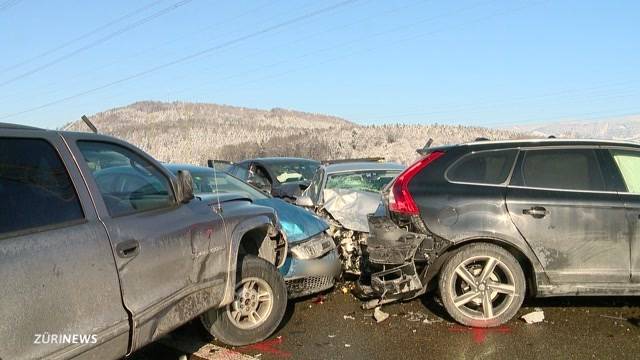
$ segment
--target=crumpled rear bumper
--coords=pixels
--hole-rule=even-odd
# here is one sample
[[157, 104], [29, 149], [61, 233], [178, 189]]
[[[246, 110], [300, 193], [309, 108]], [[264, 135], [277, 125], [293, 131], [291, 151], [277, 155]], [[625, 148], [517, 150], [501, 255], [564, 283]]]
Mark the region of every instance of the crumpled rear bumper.
[[[365, 307], [373, 307], [381, 304], [414, 297], [424, 293], [426, 284], [423, 283], [423, 275], [442, 244], [434, 239], [432, 235], [410, 232], [399, 227], [387, 216], [369, 216], [370, 231], [365, 252], [365, 274], [360, 278], [357, 293], [362, 299], [372, 299]], [[421, 266], [419, 271], [416, 265], [416, 258], [420, 259]]]

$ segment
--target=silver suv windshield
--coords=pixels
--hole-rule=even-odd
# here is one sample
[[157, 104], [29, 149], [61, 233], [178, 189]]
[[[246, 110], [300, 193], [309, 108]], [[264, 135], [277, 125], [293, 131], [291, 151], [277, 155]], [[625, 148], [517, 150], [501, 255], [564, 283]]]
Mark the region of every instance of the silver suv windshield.
[[360, 171], [331, 174], [328, 175], [325, 189], [343, 189], [365, 191], [374, 192], [378, 192], [398, 175], [402, 171], [398, 170], [371, 170], [367, 171]]

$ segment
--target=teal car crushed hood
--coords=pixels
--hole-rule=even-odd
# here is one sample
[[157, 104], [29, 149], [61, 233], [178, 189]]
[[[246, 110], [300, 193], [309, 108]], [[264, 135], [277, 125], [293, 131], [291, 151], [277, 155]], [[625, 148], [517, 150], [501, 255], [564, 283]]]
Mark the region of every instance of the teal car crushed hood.
[[269, 198], [267, 199], [260, 199], [254, 200], [255, 204], [261, 205], [273, 208], [276, 210], [282, 229], [286, 236], [289, 244], [294, 244], [308, 239], [318, 234], [327, 230], [329, 226], [324, 220], [306, 210], [288, 203], [278, 198]]

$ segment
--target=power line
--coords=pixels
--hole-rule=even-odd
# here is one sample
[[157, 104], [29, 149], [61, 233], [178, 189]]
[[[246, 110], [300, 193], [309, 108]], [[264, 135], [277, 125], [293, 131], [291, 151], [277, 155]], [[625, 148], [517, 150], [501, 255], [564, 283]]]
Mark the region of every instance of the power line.
[[[328, 29], [322, 30], [287, 43], [288, 47], [294, 45], [331, 31], [353, 26], [364, 23], [369, 19], [388, 15], [409, 7], [417, 2], [429, 2], [422, 0], [418, 0], [411, 3], [400, 6], [383, 12], [374, 16], [368, 16], [346, 24], [332, 27]], [[218, 25], [228, 22], [246, 15], [262, 8], [262, 5], [261, 7], [253, 9], [240, 15], [217, 24]], [[247, 72], [253, 72], [263, 68], [271, 67], [287, 61], [281, 61], [279, 62], [261, 66]], [[269, 49], [267, 50], [262, 50], [254, 52], [244, 57], [253, 57], [273, 49]], [[11, 94], [14, 96], [0, 98], [0, 100], [5, 100], [8, 98], [20, 98], [25, 96], [28, 94]], [[173, 42], [178, 39], [184, 38], [187, 35], [183, 35], [178, 38], [162, 43], [163, 44]], [[239, 76], [239, 75], [228, 76], [222, 79], [223, 80]], [[40, 92], [41, 95], [52, 93], [49, 91]], [[98, 70], [110, 66], [111, 64], [95, 69]], [[55, 85], [55, 82], [45, 85], [45, 87]], [[137, 56], [142, 53], [138, 52], [131, 56]], [[92, 73], [92, 71], [85, 73], [86, 74]], [[319, 52], [325, 49], [318, 51]]]
[[[74, 43], [89, 37], [105, 29], [126, 19], [136, 15], [166, 0], [156, 0], [148, 4], [109, 22], [79, 36], [65, 42], [27, 59], [2, 69], [1, 72], [6, 72], [21, 67], [38, 59], [65, 48]], [[0, 12], [2, 9], [1, 4], [0, 6]]]
[[[632, 83], [634, 80], [627, 80], [604, 84], [586, 89], [585, 94], [574, 94], [579, 96], [575, 98], [570, 94], [576, 90], [566, 90], [534, 96], [537, 98], [554, 97], [554, 101], [561, 96], [568, 97], [570, 102], [593, 101], [593, 98], [582, 98], [582, 95], [592, 95], [598, 96], [595, 100], [631, 97], [636, 95], [636, 91], [626, 91], [602, 95], [593, 92], [598, 89], [605, 89], [612, 85], [622, 85]], [[245, 82], [242, 85], [248, 84], [263, 80], [276, 78], [284, 76], [296, 71], [348, 57], [356, 53], [374, 50], [370, 47], [369, 49], [359, 50], [350, 53], [337, 56], [313, 65], [307, 65], [297, 69], [290, 70], [280, 73]], [[500, 15], [519, 10], [541, 2], [534, 2], [534, 3], [514, 8], [496, 12], [473, 20], [455, 27], [460, 27], [468, 24], [482, 21]], [[315, 53], [351, 44], [355, 42], [359, 42], [363, 38], [358, 38], [335, 46], [307, 53], [298, 58], [303, 58]], [[434, 34], [440, 32], [445, 29], [439, 29], [431, 32], [412, 36], [403, 39], [395, 40], [394, 44], [397, 44], [425, 36]], [[388, 31], [384, 31], [366, 36], [367, 38], [381, 35], [385, 33], [396, 31], [398, 28]], [[441, 111], [437, 112], [412, 114], [410, 115], [420, 115], [450, 113], [452, 111]], [[253, 69], [249, 72], [253, 72], [262, 68], [284, 63], [282, 61]], [[525, 96], [521, 96], [513, 99], [517, 103], [529, 98]], [[228, 79], [244, 75], [244, 73], [225, 77], [222, 79]], [[487, 104], [478, 105], [470, 104], [467, 106], [486, 107], [491, 105]], [[497, 104], [509, 104], [509, 102], [501, 101]], [[414, 24], [410, 24], [402, 27], [409, 27]], [[228, 91], [231, 88], [225, 88], [224, 91]], [[606, 113], [606, 111], [601, 111], [598, 113]], [[453, 110], [460, 110], [454, 108]]]
[[12, 7], [13, 7], [21, 2], [23, 0], [8, 0], [1, 3], [0, 4], [0, 12], [7, 10]]
[[[365, 40], [377, 37], [409, 28], [422, 23], [429, 22], [460, 13], [483, 4], [494, 2], [494, 0], [489, 1], [481, 1], [468, 6], [461, 7], [438, 15], [431, 15], [414, 22], [394, 27], [393, 28], [366, 35], [324, 48], [310, 51], [290, 59], [299, 60], [321, 53], [338, 48], [356, 45]], [[335, 30], [365, 22], [369, 19], [377, 16], [367, 16], [365, 18], [342, 25], [316, 32], [288, 43], [290, 45], [307, 40], [316, 36]], [[226, 80], [238, 77], [287, 62], [287, 59], [269, 64], [259, 66], [248, 71], [227, 76], [215, 80]], [[388, 10], [378, 16], [388, 14], [405, 8], [409, 6], [404, 6]], [[265, 50], [251, 53], [250, 55], [244, 56], [250, 58], [265, 52]], [[174, 92], [178, 93], [194, 89], [191, 85], [190, 87]], [[356, 51], [343, 56], [330, 59], [329, 61], [350, 56]], [[209, 82], [202, 84], [197, 88], [205, 87]], [[301, 69], [286, 71], [287, 74]], [[271, 75], [264, 78], [271, 78]], [[307, 68], [311, 66], [306, 66], [302, 68]], [[253, 80], [248, 83], [257, 81]]]
[[[537, 98], [553, 97], [556, 100], [561, 97], [569, 97], [569, 101], [573, 102], [580, 101], [593, 101], [593, 99], [581, 97], [584, 95], [593, 95], [598, 96], [596, 100], [600, 99], [626, 97], [634, 96], [636, 92], [623, 92], [607, 94], [601, 96], [593, 90], [605, 89], [613, 85], [625, 85], [634, 81], [628, 80], [602, 84], [585, 89], [583, 89], [582, 94], [572, 94], [577, 91], [571, 89], [542, 94], [532, 97], [521, 96], [510, 99], [512, 104], [514, 102], [518, 103], [528, 99]], [[468, 24], [486, 20], [493, 17], [520, 10], [533, 4], [522, 6], [515, 8], [496, 12], [459, 25], [454, 27], [460, 27]], [[363, 38], [358, 38], [331, 47], [312, 51], [296, 58], [304, 58], [316, 53], [325, 51], [333, 48], [346, 46], [359, 41]], [[260, 80], [271, 79], [283, 76], [293, 72], [308, 68], [315, 65], [313, 65], [291, 70], [281, 73], [246, 82], [241, 85], [252, 83]], [[443, 28], [423, 34], [419, 34], [402, 39], [396, 39], [394, 44], [397, 44], [443, 31]], [[238, 77], [247, 73], [254, 72], [260, 69], [283, 63], [283, 61], [255, 68], [250, 71], [224, 77], [216, 80], [223, 80]], [[318, 65], [347, 57], [359, 52], [370, 51], [373, 49], [369, 48], [342, 55], [322, 61]], [[393, 115], [396, 117], [411, 115], [425, 115], [444, 114], [451, 113], [452, 108], [447, 111], [443, 111], [420, 113]], [[469, 104], [463, 107], [485, 108], [493, 104]], [[373, 37], [381, 35], [385, 33], [397, 31], [398, 27], [388, 31], [384, 31], [369, 35], [366, 37]], [[492, 105], [509, 104], [509, 101], [502, 101]], [[456, 104], [452, 111], [460, 110], [460, 105]], [[410, 24], [400, 27], [402, 28], [414, 25]], [[296, 42], [309, 38], [296, 39]], [[225, 88], [224, 91], [228, 91], [231, 88]], [[467, 9], [458, 9], [456, 12]], [[184, 90], [175, 92], [176, 93], [183, 92]], [[606, 111], [602, 111], [598, 113], [606, 113]], [[594, 113], [588, 113], [585, 115], [590, 115]], [[254, 55], [261, 52], [257, 52], [251, 55]], [[578, 95], [577, 99], [573, 96]], [[416, 23], [425, 21], [423, 20]]]
[[[218, 29], [223, 25], [237, 20], [248, 15], [258, 12], [271, 5], [277, 0], [270, 0], [268, 3], [255, 7], [222, 21], [200, 28], [194, 32], [184, 33], [167, 41], [162, 42], [153, 46], [118, 58], [105, 64], [101, 65], [71, 76], [66, 76], [64, 80], [74, 80], [89, 76], [93, 77], [95, 73], [126, 60], [130, 60], [157, 49], [161, 46], [177, 42], [191, 36], [196, 35], [213, 28]], [[51, 87], [56, 88], [59, 83], [59, 79], [41, 86], [46, 91], [39, 91], [35, 94], [39, 96], [47, 95], [54, 96], [62, 91], [58, 88], [51, 91]], [[17, 93], [13, 92], [7, 96], [0, 97], [0, 100], [4, 103], [9, 99], [19, 99], [28, 96], [34, 96], [33, 90], [22, 93]]]
[[621, 112], [599, 111], [587, 112], [578, 114], [574, 113], [561, 116], [546, 118], [534, 117], [514, 123], [512, 120], [502, 121], [498, 121], [487, 123], [483, 126], [490, 127], [503, 127], [521, 125], [544, 124], [555, 123], [559, 122], [592, 121], [621, 118], [633, 116], [638, 116], [640, 113], [640, 108], [637, 107], [633, 108], [629, 108], [622, 110], [618, 110]]
[[[408, 24], [404, 24], [396, 27], [363, 36], [335, 45], [318, 50], [311, 51], [295, 58], [301, 59], [317, 53], [324, 52], [334, 49], [344, 47], [349, 47], [352, 45], [360, 43], [366, 40], [402, 30], [407, 29], [419, 24], [436, 20], [466, 11], [483, 4], [496, 2], [492, 0], [488, 1], [481, 1], [468, 6], [461, 7], [445, 13], [433, 16], [429, 16]], [[339, 55], [314, 64], [305, 63], [305, 65], [296, 69], [290, 69], [280, 73], [248, 81], [240, 85], [248, 84], [263, 80], [282, 77], [294, 72], [310, 68], [311, 67], [346, 58], [358, 53], [368, 52], [374, 50], [376, 46], [344, 53]], [[471, 23], [479, 22], [500, 15], [520, 10], [533, 5], [532, 3], [527, 5], [496, 12], [490, 14], [459, 25], [453, 28], [458, 28], [463, 27]], [[446, 28], [441, 28], [436, 30], [424, 33], [414, 35], [400, 39], [394, 39], [393, 45], [397, 45], [408, 41], [442, 32]], [[285, 62], [281, 61], [276, 63], [254, 69], [249, 72], [253, 72], [261, 68], [268, 67]], [[236, 75], [225, 77], [225, 79], [244, 75], [244, 72]]]
[[73, 51], [37, 67], [0, 83], [0, 87], [4, 86], [26, 77], [50, 67], [62, 61], [96, 46], [105, 42], [119, 35], [149, 22], [178, 8], [191, 2], [193, 0], [182, 0], [149, 16], [137, 21], [92, 42]]
[[163, 64], [148, 69], [128, 76], [78, 93], [12, 114], [4, 115], [0, 119], [4, 119], [45, 108], [73, 99], [128, 81], [189, 60], [199, 57], [203, 55], [259, 36], [291, 25], [302, 21], [353, 3], [359, 0], [345, 0], [329, 6], [319, 9], [271, 26], [262, 29], [196, 52]]
[[435, 110], [423, 111], [416, 109], [406, 111], [402, 113], [395, 113], [379, 115], [373, 114], [357, 114], [353, 116], [364, 117], [376, 120], [445, 114], [451, 114], [460, 111], [472, 110], [474, 112], [479, 112], [476, 110], [489, 109], [498, 106], [503, 106], [514, 105], [547, 98], [551, 98], [552, 102], [574, 102], [589, 101], [612, 98], [633, 96], [637, 94], [638, 90], [633, 88], [622, 88], [622, 91], [618, 91], [610, 93], [612, 85], [615, 86], [635, 83], [637, 81], [628, 79], [623, 81], [609, 82], [595, 86], [579, 89], [567, 89], [539, 94], [533, 95], [522, 95], [491, 102], [490, 99], [480, 99], [475, 103], [471, 103], [461, 104], [457, 103], [449, 104], [440, 104]]

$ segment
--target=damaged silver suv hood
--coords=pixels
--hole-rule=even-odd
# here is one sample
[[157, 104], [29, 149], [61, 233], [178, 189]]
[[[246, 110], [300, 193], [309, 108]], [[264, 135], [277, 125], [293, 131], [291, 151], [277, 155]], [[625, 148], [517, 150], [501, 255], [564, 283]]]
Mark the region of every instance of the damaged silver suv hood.
[[382, 199], [381, 195], [377, 193], [363, 191], [342, 189], [325, 189], [323, 192], [324, 201], [323, 208], [337, 221], [345, 228], [351, 230], [368, 233], [369, 227], [367, 216], [376, 211]]

